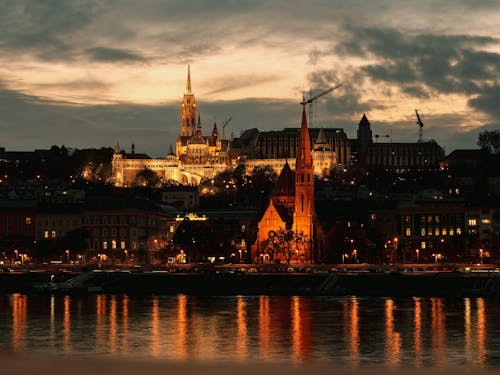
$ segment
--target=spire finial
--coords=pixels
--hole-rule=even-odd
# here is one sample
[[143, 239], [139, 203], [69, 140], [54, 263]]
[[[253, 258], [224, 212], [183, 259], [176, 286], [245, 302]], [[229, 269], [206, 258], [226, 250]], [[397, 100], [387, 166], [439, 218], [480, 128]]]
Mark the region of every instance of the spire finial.
[[188, 72], [187, 81], [186, 92], [189, 94], [191, 94], [192, 91], [191, 86], [190, 68], [190, 64], [188, 64]]

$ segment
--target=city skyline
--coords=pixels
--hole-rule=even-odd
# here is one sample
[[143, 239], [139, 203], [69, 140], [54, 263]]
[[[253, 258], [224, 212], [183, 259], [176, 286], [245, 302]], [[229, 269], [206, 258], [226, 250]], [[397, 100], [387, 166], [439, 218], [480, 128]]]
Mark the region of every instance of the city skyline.
[[72, 147], [112, 147], [118, 141], [127, 148], [134, 141], [138, 150], [156, 156], [164, 156], [170, 144], [175, 144], [180, 122], [180, 104], [184, 90], [187, 66], [191, 63], [193, 86], [206, 134], [216, 120], [220, 124], [226, 118], [233, 116], [229, 133], [255, 127], [261, 130], [277, 130], [287, 127], [299, 127], [300, 99], [304, 90], [321, 90], [343, 81], [344, 86], [317, 103], [317, 126], [342, 127], [352, 139], [362, 114], [366, 113], [376, 134], [392, 134], [394, 142], [417, 141], [419, 132], [413, 110], [417, 107], [424, 116], [424, 139], [436, 139], [449, 152], [456, 148], [476, 148], [477, 132], [500, 128], [498, 101], [500, 94], [500, 34], [497, 23], [500, 6], [491, 1], [478, 1], [471, 5], [464, 1], [425, 1], [415, 5], [410, 2], [316, 2], [304, 4], [297, 2], [255, 2], [244, 4], [228, 1], [204, 2], [150, 1], [139, 8], [132, 2], [79, 1], [71, 4], [57, 1], [45, 4], [24, 1], [1, 4], [0, 20], [4, 26], [0, 38], [0, 108], [3, 114], [0, 123], [4, 135], [2, 145], [10, 150], [41, 148], [56, 144]]

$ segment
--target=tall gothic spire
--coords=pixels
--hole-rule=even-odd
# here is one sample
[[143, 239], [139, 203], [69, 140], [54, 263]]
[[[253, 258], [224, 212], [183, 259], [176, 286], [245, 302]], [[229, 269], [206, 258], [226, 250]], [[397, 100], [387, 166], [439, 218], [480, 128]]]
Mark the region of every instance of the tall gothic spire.
[[312, 164], [312, 158], [311, 151], [309, 134], [306, 114], [305, 105], [303, 105], [302, 121], [301, 126], [299, 142], [297, 156], [297, 163], [304, 167], [310, 167]]
[[188, 63], [188, 72], [187, 79], [186, 92], [187, 94], [191, 94], [192, 92], [191, 83], [190, 70], [190, 66]]

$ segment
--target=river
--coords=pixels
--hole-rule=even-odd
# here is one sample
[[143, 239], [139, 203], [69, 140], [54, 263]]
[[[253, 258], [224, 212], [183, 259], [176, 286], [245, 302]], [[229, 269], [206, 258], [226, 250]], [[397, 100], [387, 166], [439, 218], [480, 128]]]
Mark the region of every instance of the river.
[[240, 296], [224, 297], [99, 295], [77, 296], [28, 296], [20, 294], [0, 296], [0, 349], [22, 354], [39, 354], [52, 356], [151, 359], [182, 361], [202, 361], [316, 363], [328, 362], [341, 366], [356, 367], [379, 366], [395, 368], [402, 367], [440, 367], [465, 365], [475, 367], [500, 367], [500, 303], [498, 299], [476, 298], [395, 298]]

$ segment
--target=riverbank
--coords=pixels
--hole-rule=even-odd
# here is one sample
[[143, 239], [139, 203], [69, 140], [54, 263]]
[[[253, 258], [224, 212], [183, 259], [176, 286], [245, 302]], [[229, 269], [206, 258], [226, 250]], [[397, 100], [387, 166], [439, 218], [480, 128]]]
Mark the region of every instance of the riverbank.
[[338, 269], [334, 267], [301, 270], [290, 268], [258, 269], [253, 267], [207, 268], [190, 268], [183, 267], [157, 270], [134, 268], [120, 268], [104, 270], [72, 269], [35, 269], [4, 272], [0, 273], [0, 293], [58, 293], [167, 294], [218, 295], [346, 295], [369, 296], [485, 296], [489, 295], [500, 296], [500, 273], [495, 270], [485, 272], [425, 271], [418, 272], [406, 269], [401, 271], [378, 270], [373, 268], [371, 272], [363, 269]]

